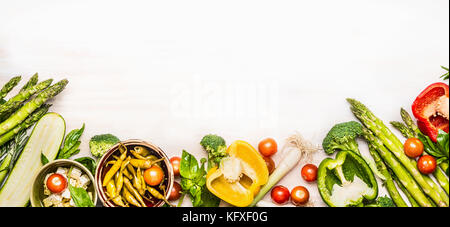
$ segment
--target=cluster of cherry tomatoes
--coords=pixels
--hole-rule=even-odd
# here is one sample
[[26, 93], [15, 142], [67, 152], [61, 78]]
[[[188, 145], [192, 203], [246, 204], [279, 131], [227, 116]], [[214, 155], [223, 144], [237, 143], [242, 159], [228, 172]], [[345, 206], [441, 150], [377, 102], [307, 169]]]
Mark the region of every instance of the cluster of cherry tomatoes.
[[[169, 201], [172, 201], [177, 200], [181, 197], [181, 193], [182, 189], [180, 184], [178, 182], [174, 181], [172, 189], [169, 196]], [[171, 158], [170, 161], [173, 171], [175, 177], [180, 176], [180, 168], [181, 158], [177, 156], [175, 156]]]
[[429, 174], [434, 172], [437, 166], [437, 164], [436, 160], [433, 156], [429, 155], [422, 155], [424, 150], [424, 146], [422, 142], [417, 138], [408, 138], [404, 144], [404, 151], [407, 156], [411, 158], [415, 158], [420, 157], [417, 162], [417, 167], [421, 173], [425, 174]]
[[[289, 201], [296, 206], [305, 205], [309, 200], [310, 196], [309, 192], [307, 188], [303, 186], [298, 186], [294, 187], [290, 192], [288, 188], [281, 185], [277, 185], [271, 189], [271, 197], [273, 202], [277, 204], [282, 205], [288, 203]], [[266, 138], [259, 143], [258, 148], [259, 151], [265, 160], [270, 174], [275, 170], [275, 164], [271, 157], [271, 156], [275, 154], [278, 150], [276, 141], [271, 138]], [[317, 177], [317, 167], [312, 164], [306, 164], [301, 171], [301, 175], [304, 180], [308, 182], [312, 182], [316, 181]]]

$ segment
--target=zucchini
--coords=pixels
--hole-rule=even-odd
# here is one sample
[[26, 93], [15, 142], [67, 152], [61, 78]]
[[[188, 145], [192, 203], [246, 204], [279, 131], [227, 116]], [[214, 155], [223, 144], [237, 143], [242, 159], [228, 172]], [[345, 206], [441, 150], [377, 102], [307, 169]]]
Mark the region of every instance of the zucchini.
[[32, 185], [36, 175], [42, 166], [41, 161], [41, 152], [45, 155], [49, 161], [53, 161], [56, 158], [64, 137], [66, 128], [64, 119], [58, 113], [46, 113], [36, 124], [29, 138], [29, 139], [15, 165], [0, 192], [0, 207], [10, 207], [27, 206], [29, 199]]

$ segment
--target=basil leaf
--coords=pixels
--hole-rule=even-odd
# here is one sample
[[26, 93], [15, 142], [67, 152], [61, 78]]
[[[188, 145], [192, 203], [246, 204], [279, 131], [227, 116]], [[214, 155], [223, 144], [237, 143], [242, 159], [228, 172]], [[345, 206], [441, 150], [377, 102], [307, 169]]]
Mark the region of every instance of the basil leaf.
[[439, 148], [444, 154], [448, 159], [449, 155], [449, 134], [443, 131], [444, 130], [439, 130], [438, 136], [437, 139], [437, 144]]
[[437, 165], [439, 165], [444, 162], [448, 161], [448, 158], [447, 157], [443, 157], [436, 160]]
[[425, 152], [437, 158], [444, 157], [446, 156], [437, 148], [435, 143], [431, 141], [431, 139], [427, 136], [419, 132], [418, 139], [423, 143]]
[[63, 147], [60, 150], [58, 154], [57, 159], [66, 159], [71, 157], [79, 152], [78, 147], [79, 147], [81, 143], [79, 140], [83, 133], [85, 128], [85, 124], [83, 122], [83, 126], [79, 129], [75, 129], [70, 132], [65, 138]]
[[190, 198], [194, 207], [215, 207], [220, 203], [220, 199], [211, 194], [206, 187], [206, 176], [205, 163], [208, 161], [204, 158], [200, 159], [201, 164], [200, 168], [197, 161], [197, 160], [194, 156], [183, 150], [180, 166], [181, 184], [182, 190], [190, 195]]
[[69, 187], [68, 187], [72, 198], [77, 208], [78, 207], [93, 207], [95, 206], [89, 196], [88, 192], [82, 188], [73, 187], [73, 186], [69, 184]]
[[182, 156], [180, 164], [180, 175], [184, 178], [191, 179], [191, 180], [195, 179], [198, 173], [198, 165], [197, 161], [195, 157], [184, 150], [183, 151]]
[[41, 161], [42, 165], [46, 165], [45, 164], [49, 163], [49, 161], [47, 157], [42, 153], [41, 154]]
[[202, 198], [200, 199], [204, 202], [201, 205], [201, 207], [218, 207], [220, 203], [221, 200], [210, 192], [206, 187], [206, 190], [203, 190], [202, 194], [201, 195]]
[[88, 169], [91, 173], [95, 175], [96, 161], [93, 159], [89, 157], [81, 157], [74, 160], [80, 163]]

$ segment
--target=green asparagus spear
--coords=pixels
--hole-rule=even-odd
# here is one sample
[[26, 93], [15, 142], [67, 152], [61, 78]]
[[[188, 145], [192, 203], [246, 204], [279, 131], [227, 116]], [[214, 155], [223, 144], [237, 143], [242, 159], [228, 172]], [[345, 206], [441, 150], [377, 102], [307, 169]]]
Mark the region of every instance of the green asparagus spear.
[[386, 166], [379, 155], [378, 154], [375, 147], [374, 146], [369, 144], [369, 151], [373, 158], [376, 164], [377, 168], [385, 178], [384, 182], [390, 196], [398, 208], [399, 207], [408, 207], [408, 204], [404, 201], [402, 197], [398, 191], [393, 180], [393, 179]]
[[413, 135], [415, 137], [417, 137], [419, 133], [421, 133], [420, 129], [417, 126], [414, 122], [413, 120], [407, 111], [403, 108], [401, 108], [400, 112], [402, 119]]
[[388, 167], [392, 170], [399, 180], [407, 189], [417, 202], [423, 207], [431, 207], [433, 206], [427, 197], [421, 190], [419, 186], [409, 173], [405, 168], [384, 145], [382, 141], [377, 137], [375, 137], [371, 131], [364, 127], [363, 128], [363, 135], [366, 140], [375, 148], [379, 155], [384, 161]]
[[37, 84], [38, 80], [38, 73], [35, 73], [29, 80], [21, 89], [20, 92], [21, 92]]
[[27, 119], [13, 129], [4, 134], [5, 135], [0, 136], [0, 146], [4, 145], [6, 143], [12, 139], [13, 139], [15, 135], [19, 133], [21, 131], [30, 127], [36, 122], [44, 115], [47, 113], [51, 105], [49, 104], [45, 104], [39, 108], [32, 113]]
[[21, 80], [21, 76], [17, 76], [12, 78], [11, 78], [2, 88], [0, 91], [0, 99], [3, 99], [20, 81]]
[[[405, 187], [398, 178], [395, 174], [390, 174], [395, 182], [397, 182], [397, 184], [400, 189], [406, 196], [411, 204], [412, 207], [420, 207], [420, 206], [414, 198]], [[391, 172], [392, 173], [392, 170], [388, 170]]]
[[415, 137], [414, 135], [404, 123], [396, 121], [391, 121], [393, 122], [390, 122], [393, 127], [400, 131], [405, 138], [411, 138]]
[[385, 126], [383, 122], [379, 119], [364, 105], [358, 101], [353, 99], [346, 99], [351, 105], [351, 109], [355, 116], [382, 141], [385, 146], [391, 151], [406, 168], [421, 187], [424, 192], [440, 206], [446, 207], [449, 203], [449, 197], [430, 177], [421, 174], [417, 168], [417, 165], [416, 161], [411, 159], [404, 154], [403, 149], [403, 145], [397, 137]]
[[1, 105], [0, 106], [0, 116], [5, 115], [3, 114], [11, 113], [17, 109], [21, 104], [27, 100], [33, 95], [45, 89], [49, 86], [50, 86], [53, 80], [51, 79], [50, 79], [28, 88], [23, 91], [20, 92], [15, 96], [10, 99], [5, 103]]
[[18, 125], [22, 122], [34, 111], [41, 106], [47, 101], [58, 94], [64, 89], [68, 82], [68, 80], [64, 79], [53, 85], [48, 88], [40, 93], [35, 97], [25, 104], [18, 110], [6, 120], [0, 123], [0, 135], [4, 134]]

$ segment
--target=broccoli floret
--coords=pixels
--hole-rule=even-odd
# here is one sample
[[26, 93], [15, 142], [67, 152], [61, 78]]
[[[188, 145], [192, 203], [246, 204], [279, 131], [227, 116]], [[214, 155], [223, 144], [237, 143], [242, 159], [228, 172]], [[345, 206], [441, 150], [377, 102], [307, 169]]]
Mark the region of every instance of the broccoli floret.
[[99, 135], [93, 136], [90, 140], [89, 144], [90, 150], [92, 155], [99, 158], [103, 156], [108, 150], [120, 141], [117, 137], [111, 134], [101, 134], [103, 135]]
[[378, 207], [396, 207], [396, 206], [393, 201], [392, 199], [387, 196], [382, 196], [384, 197], [379, 197], [377, 200], [376, 205], [377, 203]]
[[330, 155], [337, 151], [343, 150], [352, 151], [358, 154], [360, 154], [356, 138], [363, 134], [362, 126], [360, 123], [353, 121], [348, 122], [337, 124], [330, 130], [326, 136], [323, 141], [322, 146], [325, 152]]
[[226, 150], [227, 148], [225, 140], [221, 137], [217, 135], [210, 134], [205, 136], [204, 136], [200, 143], [200, 144], [208, 153], [208, 170], [216, 166], [220, 163], [221, 159], [227, 156]]

